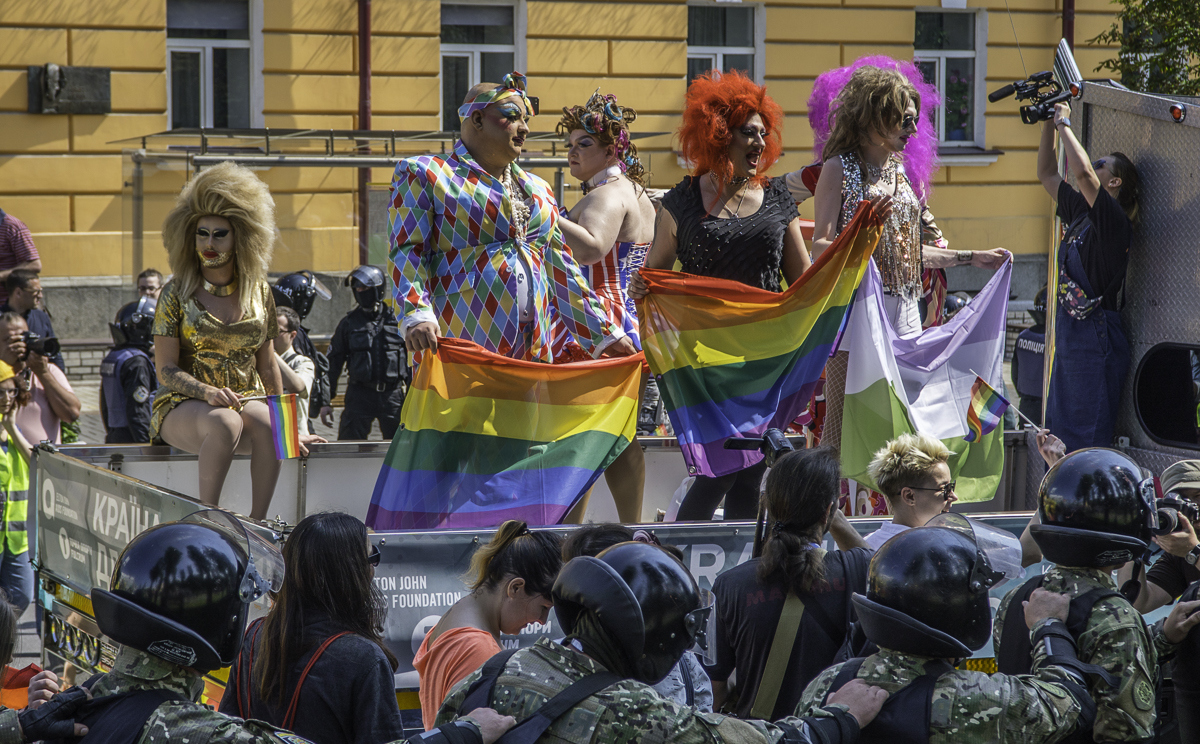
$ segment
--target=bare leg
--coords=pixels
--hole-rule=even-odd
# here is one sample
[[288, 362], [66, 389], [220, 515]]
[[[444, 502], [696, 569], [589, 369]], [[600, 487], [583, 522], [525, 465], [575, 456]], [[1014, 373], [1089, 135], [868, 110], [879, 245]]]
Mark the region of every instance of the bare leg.
[[846, 380], [848, 365], [848, 352], [838, 351], [826, 364], [826, 383], [824, 389], [826, 410], [820, 446], [828, 446], [840, 454], [840, 447]]
[[636, 436], [630, 443], [605, 471], [604, 476], [615, 503], [619, 521], [624, 524], [640, 523], [645, 482], [645, 454]]
[[581, 498], [577, 504], [564, 516], [562, 524], [582, 524], [590, 498], [593, 489], [589, 489]]
[[234, 410], [227, 408], [218, 408], [198, 400], [189, 400], [178, 405], [165, 417], [161, 432], [162, 438], [170, 445], [198, 455], [199, 495], [202, 503], [213, 506], [219, 505], [221, 492], [235, 451], [241, 438], [243, 426], [241, 416]]
[[245, 404], [240, 414], [245, 434], [236, 449], [238, 454], [251, 454], [252, 503], [251, 518], [262, 521], [266, 518], [281, 468], [281, 461], [276, 458], [269, 411], [265, 403], [261, 401], [252, 401]]

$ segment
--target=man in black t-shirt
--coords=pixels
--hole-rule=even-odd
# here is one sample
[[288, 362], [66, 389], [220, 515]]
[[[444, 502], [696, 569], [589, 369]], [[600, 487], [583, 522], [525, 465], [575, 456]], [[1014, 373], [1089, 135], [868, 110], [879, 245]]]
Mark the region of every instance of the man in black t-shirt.
[[[1185, 518], [1181, 518], [1182, 529], [1174, 533], [1155, 537], [1154, 541], [1165, 551], [1147, 572], [1146, 579], [1134, 604], [1135, 609], [1146, 613], [1177, 600], [1191, 584], [1200, 580], [1200, 570], [1197, 566], [1197, 560], [1200, 556], [1200, 541], [1197, 537], [1195, 525]], [[1186, 460], [1177, 462], [1164, 470], [1160, 478], [1164, 494], [1170, 494], [1195, 503], [1200, 503], [1200, 460]]]
[[[1046, 121], [1039, 148], [1037, 174], [1046, 191], [1057, 203], [1057, 214], [1067, 228], [1058, 251], [1057, 311], [1053, 319], [1055, 335], [1055, 359], [1045, 406], [1047, 427], [1064, 442], [1068, 451], [1098, 446], [1112, 447], [1116, 415], [1130, 359], [1130, 348], [1120, 320], [1126, 271], [1138, 207], [1138, 174], [1129, 158], [1117, 151], [1092, 160], [1072, 132], [1069, 105], [1058, 104], [1052, 121]], [[1072, 187], [1059, 174], [1054, 149], [1056, 131], [1076, 187]]]

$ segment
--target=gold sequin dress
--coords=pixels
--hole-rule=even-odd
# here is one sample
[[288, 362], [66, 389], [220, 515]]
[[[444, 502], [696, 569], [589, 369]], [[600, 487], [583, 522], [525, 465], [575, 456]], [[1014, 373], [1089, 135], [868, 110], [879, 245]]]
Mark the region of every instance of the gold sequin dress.
[[[226, 324], [211, 314], [193, 296], [183, 300], [177, 292], [177, 284], [173, 281], [166, 284], [158, 301], [152, 335], [179, 338], [179, 367], [203, 383], [219, 387], [227, 387], [241, 395], [264, 395], [265, 391], [256, 369], [256, 353], [263, 343], [279, 334], [274, 301], [267, 283], [263, 282], [254, 294], [251, 306], [237, 322]], [[160, 431], [167, 414], [188, 397], [160, 385], [154, 401], [150, 429], [151, 442], [162, 444]]]

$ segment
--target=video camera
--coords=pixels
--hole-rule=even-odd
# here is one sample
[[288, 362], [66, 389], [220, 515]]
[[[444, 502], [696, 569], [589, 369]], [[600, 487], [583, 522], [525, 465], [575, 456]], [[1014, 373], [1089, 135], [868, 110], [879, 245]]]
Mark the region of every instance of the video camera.
[[782, 430], [775, 428], [768, 428], [762, 438], [747, 438], [733, 437], [725, 440], [724, 449], [747, 450], [758, 450], [762, 452], [765, 458], [767, 467], [772, 467], [779, 457], [795, 449]]
[[1170, 495], [1155, 500], [1158, 527], [1152, 530], [1153, 534], [1161, 536], [1180, 531], [1183, 527], [1181, 520], [1185, 518], [1194, 523], [1200, 521], [1200, 506], [1188, 500], [1175, 495]]
[[21, 336], [26, 348], [26, 352], [21, 358], [22, 361], [27, 360], [30, 353], [32, 352], [42, 356], [53, 356], [59, 353], [60, 349], [60, 343], [58, 339], [52, 337], [44, 338], [38, 334], [26, 330]]
[[992, 103], [1014, 95], [1018, 101], [1025, 100], [1033, 101], [1030, 105], [1022, 106], [1020, 110], [1022, 121], [1027, 124], [1032, 124], [1053, 119], [1055, 104], [1068, 102], [1072, 94], [1063, 88], [1055, 78], [1053, 71], [1043, 71], [1034, 74], [1025, 80], [1013, 82], [989, 94], [987, 99]]

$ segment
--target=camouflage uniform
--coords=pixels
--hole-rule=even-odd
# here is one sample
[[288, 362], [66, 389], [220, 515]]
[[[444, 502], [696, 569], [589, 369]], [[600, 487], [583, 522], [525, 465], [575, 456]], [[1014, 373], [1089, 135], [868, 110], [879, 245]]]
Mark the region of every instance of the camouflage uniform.
[[23, 744], [24, 740], [20, 732], [20, 728], [18, 724], [18, 711], [10, 709], [0, 709], [0, 744]]
[[[214, 742], [234, 744], [310, 744], [306, 739], [263, 722], [229, 717], [196, 702], [164, 702], [149, 717], [137, 744], [180, 742], [195, 744]], [[170, 690], [192, 701], [198, 701], [205, 685], [199, 674], [129, 647], [120, 648], [111, 672], [91, 687], [95, 698], [139, 690]], [[0, 744], [18, 743], [23, 740], [15, 732], [16, 712], [3, 710], [0, 714]], [[6, 725], [9, 712], [12, 716], [14, 738], [8, 739], [9, 729]]]
[[[1041, 668], [1045, 659], [1044, 644], [1038, 643], [1033, 666], [1036, 675], [1026, 676], [992, 675], [958, 669], [941, 676], [933, 689], [929, 744], [1000, 744], [1004, 742], [1027, 742], [1031, 744], [1052, 744], [1074, 731], [1081, 710], [1080, 705], [1059, 681], [1068, 677], [1054, 665]], [[870, 684], [881, 687], [891, 694], [924, 674], [924, 666], [931, 658], [882, 649], [862, 662], [857, 677]], [[825, 671], [806, 688], [797, 706], [796, 715], [804, 715], [820, 706], [842, 665], [838, 664]]]
[[[712, 713], [700, 713], [660, 697], [651, 686], [627, 678], [586, 699], [551, 724], [540, 739], [559, 742], [609, 744], [671, 742], [677, 744], [774, 744], [783, 740], [784, 730], [763, 721], [745, 721]], [[584, 654], [557, 641], [540, 639], [533, 647], [521, 650], [512, 656], [497, 679], [492, 693], [491, 706], [502, 715], [511, 715], [519, 721], [529, 717], [548, 700], [579, 679], [605, 668]], [[438, 714], [435, 724], [440, 725], [457, 719], [470, 686], [482, 675], [478, 669], [451, 689]], [[798, 719], [784, 720], [807, 736], [808, 724]], [[817, 709], [811, 714], [815, 717], [831, 717], [830, 711]]]
[[[1118, 685], [1110, 687], [1094, 676], [1089, 679], [1089, 690], [1097, 706], [1093, 737], [1099, 741], [1140, 741], [1152, 737], [1155, 720], [1155, 683], [1158, 661], [1158, 651], [1141, 615], [1123, 598], [1107, 598], [1095, 604], [1086, 628], [1077, 640], [1079, 661], [1100, 666], [1118, 678]], [[1100, 569], [1053, 566], [1046, 571], [1043, 588], [1051, 592], [1065, 593], [1075, 598], [1097, 588], [1116, 589], [1111, 573]], [[1001, 601], [993, 628], [993, 635], [997, 656], [1009, 602], [1013, 596], [1011, 592]]]

